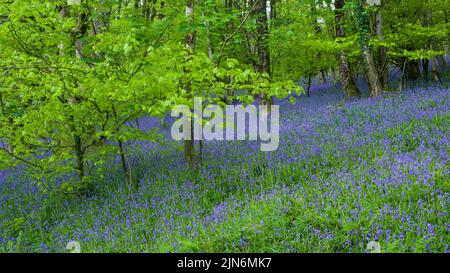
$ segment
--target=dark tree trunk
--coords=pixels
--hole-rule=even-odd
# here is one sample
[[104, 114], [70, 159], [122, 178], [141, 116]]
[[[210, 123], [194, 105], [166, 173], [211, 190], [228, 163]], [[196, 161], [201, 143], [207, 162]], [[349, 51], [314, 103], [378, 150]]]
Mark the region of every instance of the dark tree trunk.
[[425, 81], [428, 82], [429, 80], [429, 60], [427, 59], [425, 59], [421, 61], [422, 63], [422, 72], [424, 76]]
[[128, 171], [126, 156], [124, 147], [122, 139], [118, 141], [119, 148], [120, 158], [121, 156], [122, 167], [124, 174], [126, 180], [128, 180], [129, 174], [129, 169]]
[[81, 182], [83, 182], [83, 179], [85, 175], [84, 162], [84, 154], [82, 146], [82, 141], [80, 136], [76, 135], [74, 137], [74, 146], [76, 158], [76, 170], [79, 176]]
[[[340, 80], [346, 96], [351, 98], [354, 97], [360, 97], [361, 94], [353, 79], [350, 67], [348, 61], [346, 52], [342, 51], [338, 55], [340, 78]], [[345, 4], [345, 0], [335, 0], [334, 4], [335, 8], [336, 36], [338, 38], [345, 38], [344, 23], [344, 13], [343, 8]]]
[[412, 82], [417, 81], [420, 77], [420, 70], [419, 61], [410, 61], [406, 63], [406, 77], [408, 82]]
[[[184, 140], [184, 156], [185, 160], [189, 165], [190, 167], [194, 167], [195, 165], [195, 142], [193, 138], [193, 130], [192, 128], [191, 133], [191, 139], [189, 140]], [[191, 122], [191, 127], [193, 128], [193, 122], [192, 124]]]
[[320, 72], [320, 76], [322, 84], [326, 84], [327, 82], [327, 78], [326, 71], [323, 69], [321, 69]]
[[[191, 124], [190, 139], [184, 141], [184, 155], [185, 161], [189, 164], [190, 168], [195, 166], [195, 149], [194, 132], [193, 119], [191, 119]], [[194, 30], [186, 35], [185, 39], [188, 55], [192, 54], [195, 49], [196, 34]], [[193, 24], [194, 22], [194, 8], [195, 0], [187, 0], [186, 5], [186, 16], [188, 23]], [[185, 88], [188, 93], [190, 93], [191, 98], [194, 99], [194, 95], [192, 91], [191, 84], [190, 82], [187, 82]]]
[[310, 91], [312, 83], [312, 76], [310, 73], [308, 76], [308, 81], [306, 93], [307, 97], [310, 97]]

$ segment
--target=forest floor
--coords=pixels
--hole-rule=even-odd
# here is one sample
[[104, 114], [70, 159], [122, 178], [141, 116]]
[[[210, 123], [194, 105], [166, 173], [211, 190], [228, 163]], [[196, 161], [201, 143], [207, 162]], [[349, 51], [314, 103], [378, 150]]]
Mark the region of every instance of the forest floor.
[[[95, 188], [91, 195], [81, 198], [45, 194], [32, 180], [26, 169], [19, 168], [0, 172], [0, 252], [16, 251], [25, 252], [64, 252], [67, 242], [74, 240], [79, 242], [83, 252], [365, 252], [367, 243], [373, 240], [380, 243], [382, 252], [450, 252], [450, 182], [449, 153], [450, 93], [448, 87], [439, 86], [409, 89], [401, 93], [392, 93], [378, 99], [365, 98], [351, 102], [343, 102], [340, 90], [334, 85], [313, 86], [311, 98], [301, 97], [294, 106], [287, 102], [280, 102], [280, 146], [276, 152], [265, 153], [260, 151], [259, 143], [248, 141], [218, 141], [205, 143], [203, 165], [200, 170], [192, 171], [183, 164], [182, 144], [169, 140], [167, 125], [162, 132], [164, 137], [161, 143], [142, 142], [129, 144], [128, 148], [133, 181], [137, 184], [131, 195], [127, 184], [123, 182], [119, 161], [109, 163], [94, 179]], [[153, 120], [141, 120], [139, 126], [150, 129], [158, 123]]]

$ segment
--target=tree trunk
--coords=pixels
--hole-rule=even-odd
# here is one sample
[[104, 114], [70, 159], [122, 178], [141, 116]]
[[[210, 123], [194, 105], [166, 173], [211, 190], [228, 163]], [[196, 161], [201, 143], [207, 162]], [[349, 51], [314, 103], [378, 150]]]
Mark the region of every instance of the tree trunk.
[[[379, 56], [378, 69], [381, 79], [381, 84], [383, 89], [386, 89], [388, 86], [388, 64], [387, 51], [386, 47], [382, 46], [380, 46], [379, 51]], [[382, 42], [386, 41], [385, 40], [383, 28], [383, 19], [382, 15], [381, 8], [378, 8], [376, 14], [376, 31], [378, 39]]]
[[424, 76], [425, 81], [428, 82], [429, 80], [429, 60], [427, 59], [425, 59], [421, 61], [422, 63], [422, 72]]
[[310, 97], [310, 91], [312, 83], [312, 76], [310, 73], [308, 76], [308, 80], [306, 92], [307, 97]]
[[[80, 182], [83, 182], [85, 175], [85, 171], [84, 152], [81, 136], [77, 133], [77, 129], [75, 123], [75, 119], [72, 115], [69, 116], [70, 124], [69, 124], [71, 132], [73, 135], [73, 147], [75, 155], [75, 169], [78, 175]], [[62, 19], [69, 17], [69, 7], [66, 5], [62, 5], [59, 10], [59, 14]], [[77, 33], [74, 34], [77, 38], [85, 33], [79, 33], [83, 31], [87, 32], [87, 28], [82, 27], [80, 24], [80, 20], [82, 15], [78, 15], [78, 22]], [[78, 56], [79, 52], [79, 47], [78, 49], [77, 41], [75, 41], [74, 54]], [[62, 42], [59, 46], [60, 50], [60, 54], [63, 55], [65, 46]], [[68, 102], [71, 103], [77, 103], [76, 102]]]
[[[190, 139], [184, 141], [184, 155], [185, 161], [189, 164], [190, 168], [195, 166], [195, 150], [194, 131], [193, 120], [191, 117], [191, 126]], [[185, 40], [188, 57], [192, 54], [195, 49], [196, 34], [194, 30], [193, 32], [187, 33]], [[188, 23], [193, 24], [194, 22], [194, 10], [195, 0], [187, 0], [186, 5], [186, 16]], [[192, 91], [191, 84], [190, 82], [187, 82], [185, 88], [185, 89], [193, 100], [194, 99], [194, 95]], [[189, 73], [186, 70], [185, 73]]]
[[119, 139], [118, 143], [119, 147], [119, 151], [121, 159], [123, 172], [124, 172], [125, 179], [126, 181], [128, 180], [128, 176], [129, 170], [128, 171], [126, 156], [124, 147], [123, 142], [123, 141]]
[[371, 29], [370, 33], [364, 34], [365, 35], [363, 42], [362, 49], [366, 65], [367, 73], [367, 78], [369, 82], [371, 97], [379, 97], [382, 93], [382, 87], [380, 73], [378, 69], [376, 64], [372, 47], [370, 45], [370, 36], [373, 32], [374, 21], [375, 17], [373, 14], [368, 14], [368, 19], [369, 29]]
[[440, 55], [438, 55], [437, 57], [436, 55], [437, 61], [441, 69], [441, 72], [445, 73], [448, 69], [449, 67], [448, 63], [445, 58], [444, 56]]
[[[311, 16], [313, 17], [314, 21], [313, 25], [314, 29], [316, 35], [319, 35], [322, 31], [322, 29], [319, 24], [316, 17], [316, 8], [315, 4], [312, 4], [311, 7]], [[322, 67], [319, 72], [320, 72], [320, 79], [322, 84], [324, 84], [327, 82], [326, 77], [326, 72]], [[321, 52], [318, 52], [316, 55], [316, 60], [320, 65], [321, 57], [322, 57]]]
[[377, 97], [381, 95], [382, 93], [382, 87], [380, 81], [380, 80], [376, 66], [374, 60], [372, 50], [366, 42], [363, 49], [363, 53], [367, 67], [367, 78], [369, 82], [370, 90], [372, 98], [373, 97]]
[[431, 60], [432, 68], [432, 72], [433, 80], [436, 82], [441, 82], [441, 76], [437, 68], [437, 62], [436, 58], [433, 57]]
[[[256, 17], [257, 49], [258, 55], [257, 70], [260, 75], [264, 74], [264, 73], [271, 77], [270, 60], [269, 34], [268, 18], [267, 11], [267, 2], [264, 0], [259, 0], [255, 8], [254, 12]], [[267, 97], [265, 94], [260, 94], [260, 104], [272, 104], [272, 99]]]
[[75, 135], [74, 138], [74, 147], [76, 158], [76, 166], [75, 168], [78, 174], [80, 181], [83, 182], [85, 174], [84, 163], [84, 154], [82, 146], [82, 141], [80, 136], [79, 135]]
[[[361, 94], [353, 79], [351, 70], [349, 66], [346, 52], [342, 51], [338, 54], [337, 60], [338, 58], [339, 66], [340, 80], [346, 96], [350, 98], [355, 97], [360, 97]], [[344, 23], [344, 15], [343, 8], [345, 4], [345, 0], [335, 0], [334, 4], [335, 8], [336, 35], [337, 38], [345, 38]]]
[[417, 61], [410, 61], [406, 63], [406, 74], [407, 80], [408, 82], [412, 82], [417, 81], [420, 77], [420, 69], [419, 62]]
[[327, 78], [326, 71], [323, 69], [321, 69], [320, 72], [321, 83], [324, 84], [328, 83], [327, 82]]

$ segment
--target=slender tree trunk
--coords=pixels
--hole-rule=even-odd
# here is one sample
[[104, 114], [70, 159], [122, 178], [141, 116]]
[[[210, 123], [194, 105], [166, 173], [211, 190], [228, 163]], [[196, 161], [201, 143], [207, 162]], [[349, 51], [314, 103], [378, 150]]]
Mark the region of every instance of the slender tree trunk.
[[367, 67], [367, 78], [369, 82], [371, 94], [372, 97], [377, 97], [381, 95], [382, 93], [382, 88], [380, 80], [376, 66], [374, 60], [372, 50], [369, 46], [370, 45], [366, 44], [363, 49], [363, 53]]
[[[191, 117], [191, 129], [190, 136], [191, 136], [189, 140], [184, 140], [184, 154], [185, 160], [191, 168], [195, 166], [195, 148], [193, 119]], [[188, 54], [187, 59], [192, 54], [195, 49], [196, 33], [194, 31], [186, 34], [185, 41]], [[194, 22], [194, 10], [195, 0], [187, 0], [186, 5], [186, 16], [188, 23], [193, 24]], [[187, 82], [185, 88], [188, 93], [189, 93], [193, 101], [195, 95], [193, 94], [190, 82]]]
[[130, 170], [127, 164], [128, 162], [126, 157], [126, 153], [124, 145], [122, 140], [120, 139], [118, 140], [119, 150], [120, 156], [122, 164], [122, 169], [124, 173], [125, 181], [126, 181], [129, 188], [129, 197], [131, 200], [131, 194], [133, 185], [132, 180], [130, 176]]
[[402, 67], [400, 69], [400, 76], [401, 74], [400, 78], [399, 87], [399, 91], [402, 91], [403, 89], [403, 88], [405, 81], [405, 77], [404, 77], [406, 66], [406, 60], [405, 60]]
[[[195, 142], [193, 138], [193, 129], [191, 129], [191, 140], [184, 140], [184, 154], [185, 160], [189, 165], [190, 167], [194, 167], [195, 165]], [[193, 123], [192, 122], [191, 127], [193, 127]]]
[[[128, 162], [126, 156], [125, 146], [122, 139], [119, 138], [118, 143], [120, 159], [121, 159], [122, 169], [124, 174], [124, 178], [127, 184], [128, 186], [129, 184], [130, 193], [131, 195], [131, 190], [132, 182], [130, 177], [131, 171], [127, 164]], [[115, 120], [116, 127], [118, 132], [120, 125], [118, 113], [113, 104], [112, 109], [112, 113]]]
[[257, 40], [258, 62], [258, 72], [262, 73], [266, 73], [270, 75], [270, 58], [269, 35], [269, 31], [267, 13], [267, 5], [266, 7], [267, 2], [264, 0], [259, 0], [254, 11], [256, 15]]
[[408, 82], [412, 82], [417, 81], [420, 77], [420, 69], [419, 62], [417, 61], [408, 61], [406, 64], [406, 75]]
[[[269, 75], [269, 80], [271, 76], [270, 59], [269, 31], [267, 8], [267, 0], [259, 0], [255, 8], [254, 13], [256, 17], [256, 33], [257, 38], [256, 38], [258, 57], [257, 70], [260, 75], [265, 74]], [[272, 104], [272, 98], [268, 98], [265, 94], [261, 94], [260, 99], [260, 104]]]
[[322, 69], [321, 68], [320, 73], [321, 83], [324, 84], [328, 83], [327, 82], [327, 79], [326, 70]]
[[424, 77], [425, 81], [428, 82], [429, 80], [429, 60], [427, 59], [425, 59], [421, 61], [422, 63], [422, 70]]
[[333, 83], [337, 82], [338, 78], [337, 73], [334, 67], [332, 67], [331, 66], [330, 71], [333, 81]]
[[[429, 78], [430, 63], [430, 59], [423, 59], [421, 60], [422, 64], [422, 70], [424, 77], [424, 78], [427, 83], [430, 79]], [[427, 10], [424, 14], [422, 18], [422, 25], [423, 27], [427, 27], [430, 25], [432, 17], [432, 12], [431, 10]], [[432, 45], [432, 41], [426, 42], [425, 49], [430, 49], [432, 48], [431, 43]]]
[[[214, 54], [213, 47], [211, 39], [211, 36], [209, 22], [206, 22], [205, 24], [206, 32], [206, 36], [207, 48], [208, 56], [211, 61], [213, 61]], [[204, 17], [204, 14], [203, 15]]]
[[441, 82], [441, 76], [437, 68], [437, 62], [436, 58], [433, 57], [431, 60], [432, 68], [432, 76], [434, 81], [437, 82]]
[[203, 140], [199, 140], [199, 165], [202, 165], [203, 161], [203, 155], [204, 145]]
[[446, 60], [444, 56], [440, 55], [438, 55], [437, 57], [436, 55], [437, 61], [440, 67], [442, 72], [444, 73], [448, 70], [449, 66], [447, 61]]
[[[78, 175], [80, 182], [83, 182], [85, 175], [84, 148], [83, 150], [82, 140], [81, 136], [77, 133], [77, 129], [75, 123], [75, 119], [73, 116], [69, 116], [70, 123], [69, 127], [73, 136], [73, 147], [75, 155], [75, 169]], [[62, 19], [69, 17], [69, 7], [66, 5], [62, 5], [59, 10], [59, 14]], [[81, 28], [80, 23], [81, 16], [78, 16], [78, 22], [77, 33], [75, 33], [76, 37], [79, 37], [81, 31], [87, 31], [87, 28]], [[60, 54], [63, 55], [65, 47], [64, 42], [59, 45], [60, 50]], [[77, 42], [75, 42], [74, 54], [79, 56], [79, 51]], [[69, 104], [76, 103], [76, 99], [72, 101], [69, 101]]]
[[366, 65], [367, 73], [367, 78], [369, 82], [370, 90], [372, 97], [379, 97], [382, 93], [382, 88], [380, 72], [377, 67], [374, 56], [373, 49], [370, 45], [369, 40], [370, 42], [370, 37], [373, 33], [373, 29], [375, 16], [372, 14], [368, 14], [368, 21], [370, 32], [370, 36], [369, 34], [365, 34], [363, 45], [363, 54]]
[[310, 97], [310, 91], [312, 83], [312, 76], [310, 73], [308, 76], [308, 81], [306, 93], [307, 97]]
[[[338, 56], [340, 79], [345, 95], [350, 98], [355, 97], [360, 97], [361, 94], [360, 91], [356, 85], [354, 80], [352, 74], [347, 58], [347, 52], [341, 51]], [[335, 0], [334, 4], [335, 8], [336, 35], [337, 38], [345, 38], [344, 23], [344, 13], [343, 8], [345, 4], [345, 0]]]
[[78, 173], [81, 182], [82, 182], [85, 175], [84, 160], [84, 155], [82, 145], [82, 141], [80, 136], [76, 135], [74, 138], [75, 144], [76, 164], [76, 169]]
[[[316, 3], [312, 3], [311, 6], [311, 16], [312, 16], [314, 21], [313, 24], [314, 30], [316, 35], [319, 35], [322, 31], [322, 29], [317, 21], [316, 14]], [[327, 82], [326, 77], [326, 73], [324, 69], [322, 69], [324, 68], [320, 69], [320, 79], [322, 84], [324, 84]], [[320, 63], [321, 59], [321, 52], [318, 52], [316, 55], [316, 59], [317, 63]]]
[[[388, 86], [388, 67], [387, 48], [383, 46], [380, 46], [379, 51], [379, 56], [378, 69], [381, 79], [381, 84], [383, 89], [386, 89]], [[378, 8], [376, 14], [376, 31], [378, 39], [382, 42], [386, 41], [385, 40], [383, 28], [383, 18], [381, 8]]]
[[276, 4], [278, 0], [270, 0], [270, 20], [272, 20], [272, 21], [277, 18], [277, 15]]
[[[435, 82], [441, 82], [441, 76], [438, 70], [437, 65], [437, 61], [436, 57], [432, 57], [431, 60], [431, 71], [432, 77]], [[433, 25], [433, 13], [431, 9], [430, 8], [426, 14], [425, 24], [426, 26], [430, 26]], [[429, 49], [432, 50], [434, 49], [434, 40], [432, 39], [429, 44]]]

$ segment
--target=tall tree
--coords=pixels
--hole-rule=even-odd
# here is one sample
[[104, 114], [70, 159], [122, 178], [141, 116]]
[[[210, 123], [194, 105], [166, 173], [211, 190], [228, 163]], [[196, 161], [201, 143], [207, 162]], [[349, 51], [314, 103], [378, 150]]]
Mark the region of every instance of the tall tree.
[[[257, 65], [256, 69], [261, 76], [264, 74], [268, 76], [270, 81], [271, 74], [270, 59], [270, 46], [269, 27], [269, 23], [267, 11], [267, 0], [256, 0], [254, 12], [256, 19], [256, 31], [257, 57]], [[261, 94], [260, 99], [260, 104], [272, 104], [271, 98], [268, 98], [266, 94]]]
[[[195, 150], [194, 131], [193, 120], [191, 117], [191, 124], [190, 139], [184, 140], [184, 156], [187, 163], [192, 167], [195, 165]], [[185, 37], [186, 52], [187, 51], [186, 59], [189, 60], [192, 56], [195, 50], [196, 34], [195, 30], [189, 30]], [[195, 0], [186, 0], [186, 10], [185, 14], [188, 24], [193, 25], [194, 21], [194, 14]], [[184, 83], [184, 88], [187, 93], [189, 98], [193, 100], [194, 99], [194, 95], [192, 91], [192, 87], [189, 80]], [[185, 69], [185, 74], [190, 72]]]
[[[356, 85], [352, 75], [351, 69], [349, 65], [347, 54], [344, 50], [340, 50], [338, 57], [339, 64], [340, 80], [342, 85], [345, 93], [347, 97], [358, 97], [361, 95], [360, 91]], [[335, 0], [334, 4], [335, 8], [335, 14], [336, 36], [338, 39], [342, 39], [346, 37], [344, 26], [344, 18], [345, 14], [343, 9], [345, 4], [345, 0]]]
[[[379, 56], [377, 66], [381, 79], [380, 78], [381, 84], [383, 89], [386, 89], [388, 86], [388, 63], [387, 48], [383, 45], [382, 44], [379, 48], [378, 52]], [[375, 30], [376, 28], [376, 34], [378, 39], [381, 43], [385, 42], [383, 23], [382, 4], [380, 0], [380, 5], [377, 9], [375, 13], [376, 23]]]
[[370, 43], [373, 33], [371, 33], [371, 28], [374, 24], [374, 19], [373, 12], [370, 11], [370, 7], [377, 3], [377, 1], [369, 0], [357, 0], [356, 3], [355, 11], [358, 28], [359, 35], [360, 39], [360, 44], [367, 71], [366, 76], [369, 83], [370, 91], [370, 95], [373, 97], [377, 97], [381, 95], [382, 91], [381, 78], [378, 70], [376, 65], [374, 53], [372, 45]]

